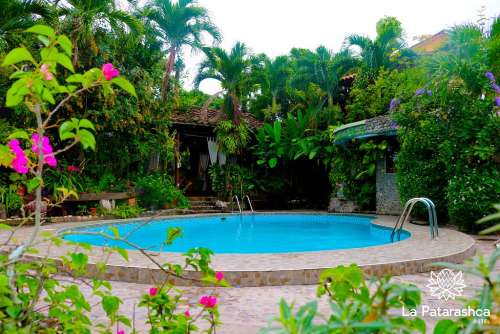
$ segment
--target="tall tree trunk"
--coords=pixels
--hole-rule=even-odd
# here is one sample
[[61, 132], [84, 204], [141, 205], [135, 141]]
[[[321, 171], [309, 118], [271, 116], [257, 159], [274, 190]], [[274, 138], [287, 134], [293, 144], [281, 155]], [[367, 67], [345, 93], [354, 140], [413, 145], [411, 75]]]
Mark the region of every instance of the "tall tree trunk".
[[240, 102], [239, 99], [234, 92], [229, 92], [230, 95], [233, 108], [233, 122], [235, 125], [239, 125], [240, 124], [241, 112]]
[[78, 56], [79, 50], [77, 42], [77, 38], [78, 32], [80, 25], [76, 19], [75, 19], [72, 24], [72, 29], [73, 29], [70, 35], [71, 39], [72, 44], [73, 42], [73, 55], [72, 64], [75, 69], [77, 68], [78, 60]]
[[170, 75], [173, 69], [174, 63], [175, 63], [176, 51], [176, 47], [172, 46], [169, 51], [169, 57], [167, 58], [166, 67], [163, 79], [162, 86], [162, 99], [165, 100], [167, 96], [169, 91], [170, 81]]
[[333, 104], [333, 97], [331, 93], [328, 93], [328, 107], [329, 107], [333, 106], [334, 102]]

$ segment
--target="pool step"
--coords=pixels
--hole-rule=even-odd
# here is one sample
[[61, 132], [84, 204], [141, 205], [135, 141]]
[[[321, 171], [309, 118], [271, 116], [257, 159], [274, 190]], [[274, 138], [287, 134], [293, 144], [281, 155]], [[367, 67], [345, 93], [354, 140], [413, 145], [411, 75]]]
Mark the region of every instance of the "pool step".
[[194, 197], [194, 196], [188, 198], [190, 203], [190, 208], [193, 213], [219, 213], [224, 211], [219, 208], [217, 207], [215, 205], [217, 199], [214, 197], [206, 197], [198, 196]]

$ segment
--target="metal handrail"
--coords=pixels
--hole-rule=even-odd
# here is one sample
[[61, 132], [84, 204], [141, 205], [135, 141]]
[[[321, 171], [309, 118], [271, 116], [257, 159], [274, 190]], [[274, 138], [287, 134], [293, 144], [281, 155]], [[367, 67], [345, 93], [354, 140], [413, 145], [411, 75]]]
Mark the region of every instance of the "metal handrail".
[[239, 199], [237, 195], [234, 195], [231, 200], [231, 212], [233, 212], [233, 207], [235, 197], [236, 199], [236, 200], [239, 210], [240, 214], [242, 214], [242, 210]]
[[243, 199], [245, 199], [246, 197], [247, 200], [252, 213], [254, 213], [254, 210], [250, 199], [248, 195], [245, 195]]
[[394, 237], [397, 233], [398, 240], [400, 240], [400, 235], [404, 224], [408, 219], [415, 204], [419, 202], [423, 203], [427, 207], [429, 220], [429, 224], [431, 239], [433, 239], [439, 236], [437, 221], [437, 216], [434, 203], [428, 198], [418, 197], [420, 198], [413, 198], [407, 201], [400, 216], [399, 217], [392, 231], [391, 236], [391, 241], [394, 241]]

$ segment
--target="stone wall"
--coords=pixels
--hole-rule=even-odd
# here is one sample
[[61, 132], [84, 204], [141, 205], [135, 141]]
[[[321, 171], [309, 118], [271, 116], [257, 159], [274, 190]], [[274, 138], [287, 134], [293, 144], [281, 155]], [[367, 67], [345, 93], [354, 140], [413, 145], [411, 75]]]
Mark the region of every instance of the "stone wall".
[[376, 209], [377, 213], [382, 214], [397, 214], [401, 213], [402, 209], [400, 202], [399, 193], [396, 181], [396, 173], [386, 173], [386, 162], [384, 157], [377, 162], [376, 177]]

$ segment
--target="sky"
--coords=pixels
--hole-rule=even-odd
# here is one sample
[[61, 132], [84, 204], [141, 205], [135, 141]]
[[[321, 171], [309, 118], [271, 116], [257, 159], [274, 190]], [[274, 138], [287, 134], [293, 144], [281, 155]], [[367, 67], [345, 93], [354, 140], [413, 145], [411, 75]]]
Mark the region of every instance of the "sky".
[[[385, 16], [396, 16], [402, 23], [408, 44], [411, 45], [417, 43], [412, 37], [436, 33], [457, 24], [477, 21], [480, 8], [485, 5], [485, 16], [490, 18], [500, 14], [500, 0], [329, 0], [198, 0], [199, 4], [208, 9], [213, 21], [221, 30], [223, 38], [220, 46], [228, 50], [238, 41], [244, 42], [253, 53], [265, 53], [271, 57], [288, 53], [292, 47], [308, 48], [313, 49], [320, 45], [324, 45], [334, 51], [339, 51], [347, 34], [358, 33], [374, 37], [376, 21]], [[198, 65], [203, 58], [201, 53], [194, 54], [188, 51], [185, 54], [187, 77], [184, 81], [185, 88], [191, 88]], [[199, 86], [202, 91], [211, 94], [221, 90], [216, 80], [206, 80]]]

